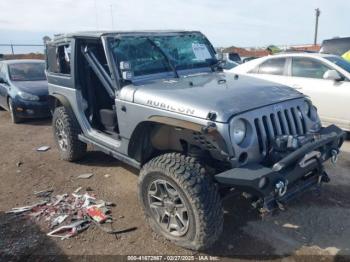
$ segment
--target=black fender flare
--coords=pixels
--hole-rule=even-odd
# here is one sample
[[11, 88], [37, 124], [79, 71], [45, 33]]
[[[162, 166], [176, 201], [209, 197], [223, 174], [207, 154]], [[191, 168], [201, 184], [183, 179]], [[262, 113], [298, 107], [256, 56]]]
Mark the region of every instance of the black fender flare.
[[69, 100], [63, 95], [54, 93], [49, 95], [49, 106], [52, 113], [54, 111], [56, 107], [61, 106], [61, 105], [70, 110], [72, 110]]

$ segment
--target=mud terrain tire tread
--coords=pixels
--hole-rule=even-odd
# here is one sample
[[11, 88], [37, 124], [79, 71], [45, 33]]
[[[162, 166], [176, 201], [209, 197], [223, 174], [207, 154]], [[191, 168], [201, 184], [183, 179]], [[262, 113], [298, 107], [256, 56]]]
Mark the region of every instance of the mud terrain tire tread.
[[[168, 153], [154, 158], [143, 166], [140, 172], [138, 188], [139, 194], [139, 200], [145, 212], [145, 216], [152, 228], [158, 235], [162, 235], [169, 240], [180, 246], [194, 250], [203, 250], [208, 248], [213, 245], [216, 240], [220, 237], [223, 229], [223, 212], [221, 200], [216, 186], [210, 177], [200, 163], [195, 158], [186, 156], [179, 153]], [[169, 177], [183, 190], [192, 210], [194, 214], [196, 227], [193, 239], [187, 239], [186, 236], [179, 239], [170, 238], [164, 235], [155, 224], [152, 217], [146, 211], [142, 187], [145, 177], [154, 172], [162, 173], [165, 176]]]
[[53, 115], [53, 131], [55, 140], [58, 147], [57, 139], [55, 129], [55, 124], [57, 119], [61, 119], [64, 125], [67, 134], [68, 140], [68, 149], [65, 151], [59, 149], [61, 158], [63, 160], [71, 162], [76, 161], [82, 158], [86, 153], [87, 149], [87, 145], [78, 139], [78, 135], [82, 133], [79, 125], [74, 115], [68, 110], [62, 106], [56, 108]]

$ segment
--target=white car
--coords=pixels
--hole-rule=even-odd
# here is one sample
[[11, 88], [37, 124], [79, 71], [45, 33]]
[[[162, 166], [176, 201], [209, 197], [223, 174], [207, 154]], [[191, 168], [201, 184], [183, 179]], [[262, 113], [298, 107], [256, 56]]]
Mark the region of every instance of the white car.
[[318, 109], [320, 117], [324, 125], [335, 124], [347, 131], [350, 131], [350, 63], [338, 56], [325, 54], [313, 53], [284, 53], [286, 54], [273, 55], [264, 57], [247, 62], [228, 71], [237, 74], [244, 74], [290, 86], [309, 96]]

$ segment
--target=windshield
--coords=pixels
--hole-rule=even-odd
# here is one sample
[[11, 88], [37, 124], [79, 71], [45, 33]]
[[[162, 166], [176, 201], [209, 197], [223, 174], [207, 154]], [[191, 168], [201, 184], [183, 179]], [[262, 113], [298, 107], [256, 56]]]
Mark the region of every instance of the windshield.
[[325, 57], [325, 59], [326, 59], [340, 67], [346, 71], [350, 73], [350, 63], [345, 60], [344, 59], [340, 57], [333, 56], [331, 57]]
[[33, 63], [27, 62], [29, 63], [20, 63], [10, 64], [9, 67], [9, 75], [11, 80], [14, 81], [33, 81], [46, 80], [45, 69], [45, 63]]
[[118, 39], [113, 40], [111, 44], [111, 49], [114, 56], [118, 63], [122, 62], [129, 62], [134, 76], [139, 76], [158, 73], [171, 72], [175, 70], [182, 70], [206, 67], [210, 66], [216, 62], [214, 51], [205, 37], [200, 34], [180, 34], [178, 35], [159, 35], [146, 37], [144, 36], [124, 36]]

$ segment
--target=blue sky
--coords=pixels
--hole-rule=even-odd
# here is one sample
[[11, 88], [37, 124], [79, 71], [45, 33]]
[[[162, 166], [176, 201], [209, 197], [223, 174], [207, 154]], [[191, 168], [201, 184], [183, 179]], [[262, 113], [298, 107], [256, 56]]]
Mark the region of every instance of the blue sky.
[[[51, 36], [56, 33], [100, 29], [106, 30], [181, 29], [200, 30], [208, 36], [215, 46], [262, 46], [270, 44], [304, 44], [313, 42], [314, 24], [314, 9], [319, 7], [321, 11], [319, 30], [319, 41], [337, 36], [350, 36], [349, 18], [350, 0], [307, 0], [303, 1], [295, 0], [166, 0], [32, 0], [1, 0], [0, 5], [0, 44], [13, 43], [40, 44], [44, 35]], [[0, 48], [0, 52], [10, 52], [9, 48]], [[14, 51], [21, 52], [18, 48]], [[113, 22], [111, 12], [113, 12]]]

